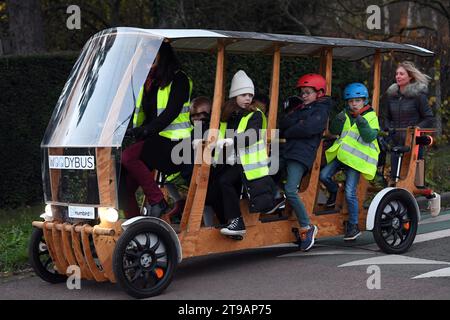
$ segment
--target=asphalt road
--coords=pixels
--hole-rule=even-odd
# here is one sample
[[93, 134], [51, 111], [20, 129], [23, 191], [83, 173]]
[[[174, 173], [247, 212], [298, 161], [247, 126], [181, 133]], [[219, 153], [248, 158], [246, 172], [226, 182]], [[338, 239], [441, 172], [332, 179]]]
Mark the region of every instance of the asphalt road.
[[[180, 265], [171, 284], [163, 294], [151, 299], [198, 300], [234, 299], [257, 300], [337, 299], [390, 299], [429, 299], [433, 300], [450, 299], [450, 211], [445, 211], [437, 219], [425, 214], [419, 226], [419, 233], [414, 244], [406, 254], [400, 256], [383, 254], [374, 244], [372, 234], [367, 232], [353, 244], [344, 243], [341, 238], [321, 239], [309, 253], [301, 253], [295, 246], [288, 244], [282, 246], [188, 259]], [[54, 285], [46, 283], [31, 273], [2, 280], [0, 287], [0, 299], [38, 299], [61, 300], [84, 299], [88, 300], [105, 299], [131, 299], [119, 287], [110, 283], [97, 283], [93, 281], [82, 281], [80, 290], [69, 290], [64, 283]]]

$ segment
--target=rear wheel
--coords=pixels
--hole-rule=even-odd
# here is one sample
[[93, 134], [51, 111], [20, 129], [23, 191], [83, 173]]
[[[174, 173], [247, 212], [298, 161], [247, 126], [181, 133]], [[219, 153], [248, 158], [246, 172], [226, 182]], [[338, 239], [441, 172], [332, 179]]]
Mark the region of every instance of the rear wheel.
[[172, 280], [173, 274], [177, 266], [177, 252], [176, 245], [167, 230], [155, 221], [145, 220], [132, 225], [122, 234], [117, 243], [113, 256], [113, 267], [115, 276], [118, 283], [127, 293], [136, 298], [144, 298], [158, 295], [166, 289]]
[[418, 215], [417, 208], [414, 202], [415, 200], [406, 190], [396, 189], [387, 194], [378, 205], [375, 217], [375, 223], [373, 231], [374, 238], [380, 249], [386, 253], [393, 254], [400, 254], [406, 252], [411, 246], [414, 241], [417, 232], [418, 222]]
[[29, 261], [33, 269], [38, 276], [45, 281], [52, 283], [59, 283], [67, 281], [67, 276], [58, 273], [51, 257], [43, 234], [43, 230], [38, 228], [34, 228], [32, 234], [30, 241], [29, 248]]

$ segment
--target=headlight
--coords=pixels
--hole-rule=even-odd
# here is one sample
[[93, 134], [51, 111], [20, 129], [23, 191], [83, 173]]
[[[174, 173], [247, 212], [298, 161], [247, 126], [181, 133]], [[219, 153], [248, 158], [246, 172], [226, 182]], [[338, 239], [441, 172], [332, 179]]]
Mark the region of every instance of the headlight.
[[46, 215], [51, 217], [53, 216], [52, 212], [52, 208], [50, 204], [47, 204], [45, 208], [45, 213]]
[[98, 211], [100, 219], [103, 221], [103, 220], [113, 223], [117, 221], [119, 217], [118, 212], [116, 209], [112, 208], [99, 208]]
[[46, 221], [51, 221], [53, 220], [52, 209], [51, 205], [47, 204], [45, 208], [45, 212], [44, 213], [39, 216]]

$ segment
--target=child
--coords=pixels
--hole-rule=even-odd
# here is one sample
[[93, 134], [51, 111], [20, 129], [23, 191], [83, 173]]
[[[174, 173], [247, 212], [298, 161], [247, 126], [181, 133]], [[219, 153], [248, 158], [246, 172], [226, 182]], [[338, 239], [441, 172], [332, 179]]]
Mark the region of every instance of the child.
[[336, 117], [332, 122], [330, 128], [330, 132], [340, 136], [326, 152], [327, 165], [322, 170], [320, 174], [320, 179], [325, 185], [330, 194], [329, 198], [326, 205], [330, 207], [335, 206], [336, 196], [338, 185], [331, 179], [340, 168], [344, 168], [346, 177], [345, 190], [345, 197], [347, 202], [349, 214], [349, 220], [346, 226], [344, 240], [355, 240], [361, 233], [358, 227], [358, 201], [356, 193], [357, 187], [359, 181], [360, 173], [368, 180], [372, 180], [376, 174], [378, 157], [380, 151], [377, 140], [379, 128], [379, 124], [377, 115], [369, 104], [369, 96], [367, 88], [362, 83], [352, 83], [347, 86], [344, 91], [344, 97], [346, 104], [345, 109], [340, 113]]
[[[254, 86], [252, 80], [241, 69], [233, 77], [231, 84], [229, 96], [230, 100], [226, 102], [222, 111], [219, 138], [218, 144], [225, 141], [234, 148], [234, 153], [238, 155], [239, 163], [225, 163], [213, 183], [217, 186], [218, 200], [215, 205], [222, 206], [223, 216], [228, 221], [228, 225], [219, 231], [226, 236], [235, 236], [242, 237], [246, 234], [245, 226], [240, 209], [240, 198], [242, 183], [244, 183], [250, 195], [250, 212], [257, 212], [271, 209], [274, 204], [272, 190], [267, 182], [269, 170], [268, 165], [268, 160], [264, 137], [260, 133], [261, 129], [266, 129], [266, 123], [264, 113], [252, 105], [254, 93]], [[233, 132], [233, 137], [226, 137], [225, 128], [228, 133]]]
[[314, 244], [314, 238], [318, 231], [317, 226], [311, 224], [305, 208], [298, 194], [298, 188], [301, 182], [302, 177], [310, 170], [316, 157], [316, 153], [328, 120], [328, 115], [331, 104], [331, 99], [325, 95], [326, 89], [326, 81], [320, 74], [306, 74], [298, 79], [297, 84], [299, 91], [299, 96], [303, 102], [291, 109], [285, 115], [280, 122], [280, 128], [286, 141], [284, 148], [282, 160], [280, 158], [280, 167], [286, 167], [287, 173], [287, 181], [285, 185], [285, 195], [289, 203], [293, 209], [298, 219], [300, 226], [300, 249], [307, 252]]

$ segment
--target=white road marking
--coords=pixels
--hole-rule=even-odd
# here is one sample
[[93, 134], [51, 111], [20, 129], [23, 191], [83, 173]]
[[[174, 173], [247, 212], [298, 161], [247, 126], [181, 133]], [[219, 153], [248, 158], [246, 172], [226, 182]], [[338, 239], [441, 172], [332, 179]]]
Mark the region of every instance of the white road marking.
[[413, 279], [429, 278], [436, 277], [450, 277], [450, 267], [448, 268], [446, 268], [433, 271], [423, 274], [417, 276], [412, 278]]
[[360, 266], [367, 265], [395, 265], [402, 264], [400, 265], [417, 264], [446, 265], [444, 264], [450, 265], [450, 262], [423, 259], [410, 257], [399, 255], [385, 255], [377, 257], [360, 260], [355, 261], [340, 265], [338, 267]]
[[450, 214], [444, 214], [446, 215], [439, 216], [434, 218], [432, 217], [426, 219], [419, 222], [419, 225], [421, 225], [433, 223], [441, 222], [450, 220]]
[[434, 240], [447, 237], [450, 237], [450, 229], [446, 229], [444, 230], [443, 230], [432, 232], [421, 234], [416, 235], [416, 237], [414, 243], [418, 243], [427, 241]]

